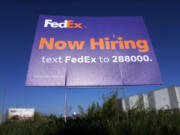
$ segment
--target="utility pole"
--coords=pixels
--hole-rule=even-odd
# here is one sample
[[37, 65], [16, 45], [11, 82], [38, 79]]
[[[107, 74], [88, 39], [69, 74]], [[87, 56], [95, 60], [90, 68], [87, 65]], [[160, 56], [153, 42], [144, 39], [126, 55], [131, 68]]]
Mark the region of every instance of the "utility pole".
[[4, 119], [3, 114], [4, 116], [4, 107], [5, 103], [6, 89], [6, 80], [4, 78], [4, 85], [2, 89], [2, 98], [1, 102], [2, 102], [1, 107], [1, 111], [0, 118], [1, 116], [0, 120], [0, 123], [3, 122]]

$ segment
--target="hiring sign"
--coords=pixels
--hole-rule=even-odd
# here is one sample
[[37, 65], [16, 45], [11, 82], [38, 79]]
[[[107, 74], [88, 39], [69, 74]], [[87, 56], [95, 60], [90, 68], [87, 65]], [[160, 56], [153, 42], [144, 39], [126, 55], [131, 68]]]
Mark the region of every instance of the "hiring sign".
[[75, 17], [51, 16], [41, 15], [39, 18], [30, 61], [29, 66], [26, 83], [26, 86], [99, 86], [106, 86], [129, 85], [160, 84], [162, 83], [160, 74], [155, 54], [147, 31], [142, 17]]

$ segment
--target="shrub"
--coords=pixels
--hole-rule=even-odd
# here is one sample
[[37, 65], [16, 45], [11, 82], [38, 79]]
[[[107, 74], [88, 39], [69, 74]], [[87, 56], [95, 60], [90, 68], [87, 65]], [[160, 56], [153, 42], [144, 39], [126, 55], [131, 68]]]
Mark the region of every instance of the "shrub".
[[103, 96], [103, 101], [104, 101], [102, 105], [93, 102], [91, 106], [85, 112], [80, 105], [79, 108], [81, 113], [78, 117], [74, 118], [68, 118], [66, 124], [62, 116], [58, 118], [54, 115], [46, 116], [42, 114], [38, 113], [35, 114], [34, 119], [22, 121], [12, 120], [8, 120], [0, 125], [0, 135], [70, 135], [74, 134], [83, 135], [162, 135], [166, 134], [173, 135], [180, 135], [180, 110], [162, 110], [156, 111], [151, 108], [145, 109], [142, 105], [138, 105], [134, 108], [129, 110], [126, 112], [121, 109], [118, 102], [117, 97], [118, 93], [116, 92], [107, 96]]

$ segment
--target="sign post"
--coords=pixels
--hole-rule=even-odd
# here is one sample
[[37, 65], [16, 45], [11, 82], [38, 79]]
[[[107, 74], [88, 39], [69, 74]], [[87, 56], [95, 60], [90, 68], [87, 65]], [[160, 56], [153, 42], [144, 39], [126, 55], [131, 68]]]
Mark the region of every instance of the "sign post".
[[64, 113], [65, 123], [67, 120], [67, 113], [68, 115], [67, 110], [67, 87], [65, 87], [65, 100]]

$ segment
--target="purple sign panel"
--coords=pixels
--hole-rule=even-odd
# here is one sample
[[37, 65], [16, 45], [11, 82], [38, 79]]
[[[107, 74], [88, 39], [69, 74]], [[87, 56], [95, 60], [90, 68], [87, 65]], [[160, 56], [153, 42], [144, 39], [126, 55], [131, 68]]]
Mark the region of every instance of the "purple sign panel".
[[26, 86], [78, 86], [76, 87], [85, 86], [107, 86], [130, 85], [161, 84], [162, 82], [161, 77], [157, 62], [147, 30], [142, 17], [77, 17], [51, 16], [41, 15], [39, 18], [30, 61], [26, 82]]

